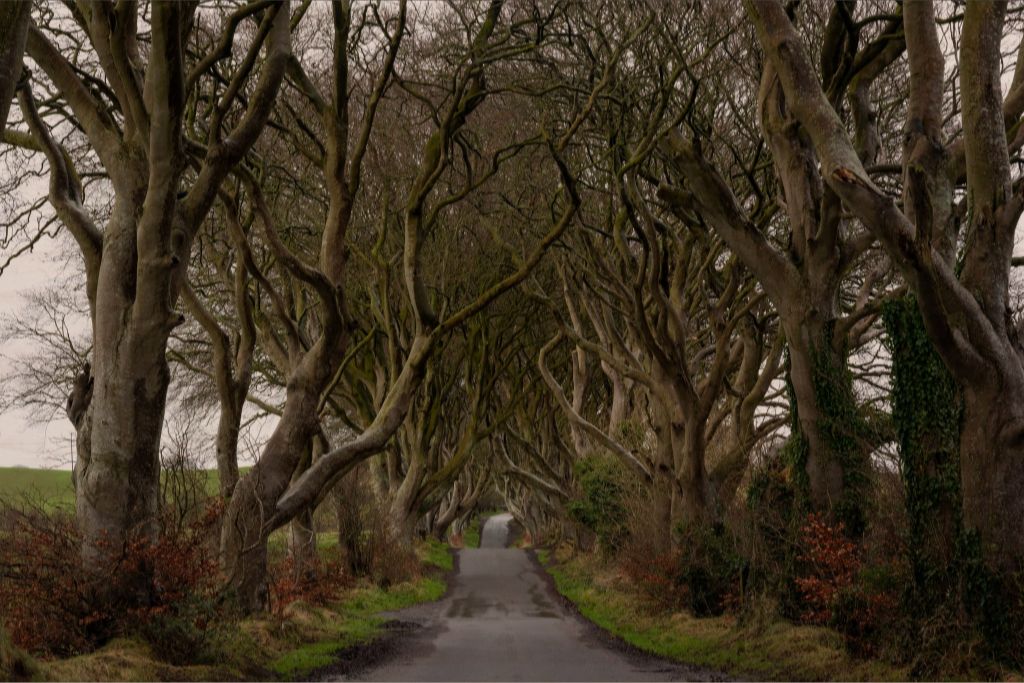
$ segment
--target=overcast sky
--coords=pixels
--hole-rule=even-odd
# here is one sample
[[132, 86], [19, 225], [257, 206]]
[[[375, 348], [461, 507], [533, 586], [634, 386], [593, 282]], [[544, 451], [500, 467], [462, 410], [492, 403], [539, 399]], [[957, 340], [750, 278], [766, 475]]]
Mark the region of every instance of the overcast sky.
[[[73, 449], [74, 430], [70, 422], [62, 412], [58, 412], [50, 421], [39, 424], [31, 422], [24, 411], [0, 413], [0, 467], [7, 466], [50, 467], [70, 468]], [[24, 307], [21, 296], [56, 279], [55, 269], [64, 268], [63, 260], [58, 258], [59, 246], [56, 240], [44, 239], [33, 253], [24, 255], [15, 261], [0, 277], [0, 317], [16, 313]], [[18, 354], [19, 348], [8, 343], [0, 352], [0, 382], [4, 381], [9, 364], [3, 357]]]

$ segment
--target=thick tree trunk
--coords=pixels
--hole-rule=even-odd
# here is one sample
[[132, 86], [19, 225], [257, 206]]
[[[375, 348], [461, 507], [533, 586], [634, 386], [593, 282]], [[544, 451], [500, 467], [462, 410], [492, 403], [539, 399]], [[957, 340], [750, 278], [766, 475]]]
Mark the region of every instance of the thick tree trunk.
[[819, 354], [835, 355], [826, 339], [823, 325], [803, 319], [785, 325], [788, 343], [790, 363], [790, 379], [796, 403], [797, 422], [807, 447], [805, 469], [810, 500], [814, 506], [820, 509], [830, 509], [832, 504], [841, 498], [843, 489], [843, 467], [835, 456], [821, 427], [825, 418], [820, 405], [817, 388], [816, 362], [820, 362]]
[[282, 417], [270, 438], [259, 461], [249, 473], [238, 482], [226, 512], [221, 541], [222, 567], [227, 577], [227, 589], [234, 592], [242, 609], [253, 612], [264, 610], [268, 604], [267, 575], [267, 538], [264, 527], [280, 496], [286, 491], [302, 454], [306, 452], [317, 426], [318, 395], [303, 378], [294, 377], [291, 381]]
[[790, 379], [795, 399], [799, 429], [805, 442], [806, 493], [812, 506], [836, 514], [854, 534], [860, 532], [863, 522], [863, 486], [869, 465], [862, 445], [859, 441], [859, 419], [844, 352], [836, 349], [832, 339], [834, 322], [812, 314], [797, 317], [784, 315], [783, 324], [787, 337], [790, 362]]
[[928, 338], [914, 296], [887, 303], [883, 314], [892, 357], [891, 384], [892, 420], [899, 440], [901, 477], [904, 485], [909, 532], [908, 550], [916, 584], [923, 597], [938, 589], [945, 590], [949, 569], [954, 569], [959, 534], [962, 529], [962, 494], [960, 468], [961, 399], [955, 382]]
[[392, 541], [403, 545], [411, 545], [414, 537], [416, 525], [420, 517], [415, 495], [418, 491], [418, 487], [407, 487], [403, 485], [400, 489], [398, 494], [391, 502], [389, 506], [388, 521], [392, 536]]
[[[124, 281], [127, 273], [135, 274], [136, 233], [144, 190], [138, 189], [139, 204], [118, 200], [105, 235], [105, 249], [98, 280], [92, 371], [93, 381], [89, 413], [78, 429], [89, 432], [88, 451], [80, 451], [75, 473], [77, 520], [82, 536], [82, 556], [87, 565], [100, 571], [108, 569], [107, 563], [121, 554], [124, 544], [133, 540], [154, 541], [158, 532], [159, 474], [159, 448], [170, 376], [165, 356], [166, 341], [173, 325], [168, 312], [163, 319], [146, 319], [135, 306], [131, 284]], [[146, 577], [139, 577], [140, 587]]]
[[450, 504], [442, 509], [436, 511], [432, 520], [431, 534], [438, 540], [443, 541], [446, 539], [448, 530], [459, 517], [461, 507], [457, 493]]
[[960, 445], [964, 522], [965, 527], [979, 534], [984, 555], [995, 569], [1007, 572], [1021, 571], [1024, 560], [1024, 431], [1024, 407], [1021, 403], [1024, 387], [1016, 387], [1011, 390], [985, 392], [972, 388], [964, 389], [964, 414]]
[[674, 433], [674, 439], [681, 440], [682, 452], [677, 474], [681, 496], [679, 521], [688, 526], [697, 526], [706, 524], [716, 518], [714, 495], [708, 478], [705, 464], [706, 442], [704, 435], [705, 419], [698, 417], [686, 420], [681, 431]]

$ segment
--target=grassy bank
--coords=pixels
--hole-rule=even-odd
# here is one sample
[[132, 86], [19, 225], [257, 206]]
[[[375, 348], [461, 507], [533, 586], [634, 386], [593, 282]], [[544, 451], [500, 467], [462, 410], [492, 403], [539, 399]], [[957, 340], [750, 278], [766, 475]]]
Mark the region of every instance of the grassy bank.
[[794, 625], [777, 619], [748, 619], [748, 623], [739, 623], [735, 617], [696, 618], [684, 613], [658, 614], [644, 607], [644, 600], [615, 569], [590, 555], [568, 558], [542, 550], [537, 555], [554, 580], [559, 592], [574, 604], [587, 619], [644, 651], [681, 662], [716, 669], [736, 676], [775, 680], [905, 680], [910, 672], [880, 661], [855, 659], [849, 655], [839, 634], [824, 628]]
[[384, 589], [365, 582], [349, 590], [336, 602], [327, 606], [317, 607], [298, 602], [289, 605], [280, 616], [268, 616], [225, 625], [215, 635], [201, 660], [181, 667], [160, 661], [142, 641], [134, 639], [117, 639], [93, 653], [65, 659], [38, 662], [35, 678], [39, 680], [100, 680], [123, 681], [152, 680], [293, 680], [307, 678], [313, 673], [334, 663], [340, 651], [372, 640], [380, 635], [385, 621], [378, 613], [439, 599], [447, 588], [442, 574], [452, 569], [452, 557], [447, 547], [435, 542], [421, 545], [417, 550], [424, 570], [419, 578]]

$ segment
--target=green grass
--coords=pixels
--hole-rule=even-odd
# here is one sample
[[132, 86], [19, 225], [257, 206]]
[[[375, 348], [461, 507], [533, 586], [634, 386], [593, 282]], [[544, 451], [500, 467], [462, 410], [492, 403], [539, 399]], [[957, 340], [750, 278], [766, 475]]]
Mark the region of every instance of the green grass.
[[377, 636], [386, 620], [377, 613], [398, 610], [416, 604], [440, 599], [446, 588], [444, 582], [435, 578], [426, 577], [413, 582], [402, 584], [391, 589], [369, 588], [357, 591], [333, 610], [338, 615], [335, 636], [302, 645], [278, 657], [269, 665], [269, 669], [279, 676], [291, 679], [304, 678], [316, 670], [326, 667], [336, 661], [338, 652], [348, 647], [369, 641]]
[[[15, 503], [24, 498], [39, 503], [48, 509], [62, 508], [73, 509], [75, 500], [71, 471], [51, 469], [19, 467], [0, 467], [0, 500]], [[203, 470], [201, 475], [205, 476], [204, 488], [209, 495], [216, 495], [219, 487], [219, 478], [216, 470]]]
[[465, 529], [463, 536], [463, 545], [467, 548], [479, 548], [481, 540], [481, 532], [483, 520], [481, 515], [476, 515]]
[[554, 579], [559, 592], [574, 603], [587, 619], [642, 650], [670, 659], [756, 679], [803, 680], [905, 680], [910, 672], [880, 661], [854, 659], [847, 653], [840, 635], [828, 629], [796, 625], [774, 618], [765, 619], [760, 623], [741, 626], [731, 616], [699, 619], [683, 613], [657, 614], [643, 607], [643, 600], [609, 569], [591, 558], [577, 558], [555, 564], [547, 551], [540, 551], [537, 556]]
[[74, 490], [72, 484], [71, 471], [20, 467], [1, 467], [0, 472], [0, 500], [16, 502], [25, 495], [31, 500], [43, 503], [48, 507], [74, 507]]
[[452, 570], [454, 565], [454, 560], [448, 545], [435, 539], [428, 539], [420, 548], [420, 558], [423, 563], [437, 568], [447, 572]]

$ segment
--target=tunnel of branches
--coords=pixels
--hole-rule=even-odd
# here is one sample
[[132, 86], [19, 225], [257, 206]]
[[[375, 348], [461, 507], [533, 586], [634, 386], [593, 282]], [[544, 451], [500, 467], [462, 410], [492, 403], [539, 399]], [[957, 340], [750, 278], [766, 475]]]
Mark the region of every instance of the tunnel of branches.
[[[482, 510], [508, 509], [534, 543], [621, 553], [710, 557], [726, 544], [752, 591], [777, 587], [808, 518], [905, 566], [918, 593], [968, 568], [994, 591], [1024, 563], [1024, 370], [1015, 230], [1024, 205], [1020, 151], [1024, 141], [1024, 7], [1020, 3], [844, 2], [638, 2], [559, 0], [292, 3], [256, 1], [226, 3], [10, 3], [0, 8], [3, 113], [1, 268], [37, 259], [41, 282], [21, 312], [5, 319], [3, 339], [14, 345], [0, 406], [69, 419], [76, 432], [74, 521], [83, 565], [101, 568], [127, 542], [152, 542], [163, 534], [169, 470], [216, 468], [219, 576], [248, 611], [267, 607], [268, 539], [284, 531], [295, 562], [315, 572], [316, 537], [375, 507], [375, 531], [396, 545], [460, 535]], [[149, 566], [130, 584], [144, 595]]]

